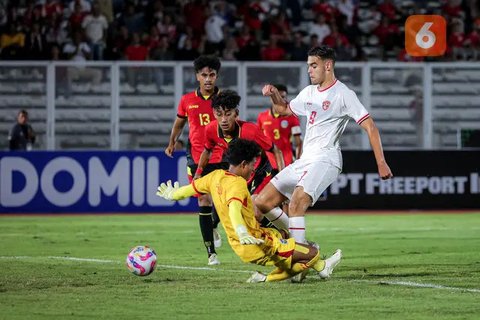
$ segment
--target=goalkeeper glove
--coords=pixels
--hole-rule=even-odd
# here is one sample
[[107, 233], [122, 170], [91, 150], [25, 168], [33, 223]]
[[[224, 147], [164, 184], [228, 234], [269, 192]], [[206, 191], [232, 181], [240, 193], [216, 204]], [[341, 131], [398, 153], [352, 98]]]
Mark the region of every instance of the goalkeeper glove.
[[249, 234], [245, 226], [244, 225], [240, 225], [236, 227], [236, 232], [242, 245], [247, 245], [254, 244], [256, 245], [264, 243], [264, 240], [256, 238]]
[[179, 188], [179, 182], [177, 181], [172, 185], [171, 179], [170, 181], [169, 179], [165, 185], [165, 183], [161, 183], [157, 190], [157, 191], [156, 195], [163, 198], [167, 200], [175, 200], [173, 197], [174, 192], [178, 190]]

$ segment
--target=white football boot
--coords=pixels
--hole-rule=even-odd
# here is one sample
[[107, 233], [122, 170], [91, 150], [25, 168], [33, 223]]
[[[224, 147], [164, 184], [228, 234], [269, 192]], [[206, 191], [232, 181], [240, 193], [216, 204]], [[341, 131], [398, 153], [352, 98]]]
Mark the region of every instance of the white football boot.
[[252, 274], [246, 282], [249, 283], [254, 283], [265, 282], [267, 277], [265, 274], [261, 273], [256, 271], [256, 272]]
[[337, 249], [334, 254], [325, 260], [325, 266], [323, 270], [318, 273], [319, 277], [323, 279], [326, 279], [330, 277], [334, 269], [340, 262], [342, 257], [342, 253], [341, 249]]
[[219, 262], [217, 254], [214, 253], [210, 255], [208, 259], [208, 265], [220, 265], [220, 260]]

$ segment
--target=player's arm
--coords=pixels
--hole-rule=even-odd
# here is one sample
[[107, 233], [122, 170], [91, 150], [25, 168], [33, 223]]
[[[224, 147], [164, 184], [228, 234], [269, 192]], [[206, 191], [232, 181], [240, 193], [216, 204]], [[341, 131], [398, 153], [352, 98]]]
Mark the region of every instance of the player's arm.
[[192, 196], [198, 193], [191, 184], [180, 187], [177, 180], [173, 185], [170, 179], [165, 183], [161, 183], [157, 190], [156, 195], [166, 199], [166, 200], [170, 200], [175, 201], [184, 199]]
[[281, 115], [291, 115], [292, 113], [288, 106], [288, 104], [285, 100], [280, 94], [277, 88], [270, 84], [266, 84], [263, 88], [261, 93], [265, 96], [269, 96], [271, 99], [275, 112]]
[[295, 158], [298, 159], [299, 159], [301, 155], [303, 150], [302, 149], [303, 141], [302, 143], [301, 135], [299, 134], [293, 136], [293, 141], [295, 145]]
[[169, 144], [165, 150], [165, 154], [170, 157], [172, 157], [172, 155], [175, 149], [175, 144], [179, 137], [187, 121], [187, 118], [179, 117], [177, 116], [172, 128], [169, 140]]
[[206, 148], [205, 147], [200, 157], [197, 167], [197, 169], [194, 175], [194, 179], [196, 179], [200, 177], [204, 169], [207, 165], [210, 159], [212, 152], [212, 151]]
[[273, 144], [273, 149], [272, 151], [275, 157], [278, 169], [278, 171], [281, 171], [285, 166], [285, 164], [283, 154], [281, 150], [274, 145]]
[[368, 118], [360, 123], [360, 126], [367, 132], [369, 139], [377, 164], [378, 172], [382, 179], [386, 180], [392, 178], [393, 175], [385, 159], [379, 131], [374, 122], [372, 118]]
[[242, 209], [242, 202], [238, 199], [234, 199], [228, 204], [229, 210], [229, 217], [233, 227], [236, 232], [239, 239], [240, 243], [245, 245], [254, 244], [260, 244], [264, 242], [262, 239], [258, 239], [249, 234], [244, 220], [241, 213]]

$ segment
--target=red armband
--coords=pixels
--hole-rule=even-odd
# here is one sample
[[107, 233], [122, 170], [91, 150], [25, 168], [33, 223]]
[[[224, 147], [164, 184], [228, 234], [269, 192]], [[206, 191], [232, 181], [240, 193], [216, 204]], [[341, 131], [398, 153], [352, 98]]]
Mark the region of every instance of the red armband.
[[197, 169], [195, 173], [195, 175], [201, 175], [203, 171], [203, 168], [199, 167], [197, 167]]

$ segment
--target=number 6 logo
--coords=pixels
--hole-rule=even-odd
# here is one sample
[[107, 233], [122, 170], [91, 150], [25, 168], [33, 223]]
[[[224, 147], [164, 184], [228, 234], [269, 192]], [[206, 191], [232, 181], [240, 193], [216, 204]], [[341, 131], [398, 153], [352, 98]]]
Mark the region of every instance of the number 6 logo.
[[405, 48], [408, 54], [412, 56], [439, 56], [444, 54], [446, 49], [446, 21], [442, 16], [434, 15], [412, 15], [407, 18], [405, 25]]

